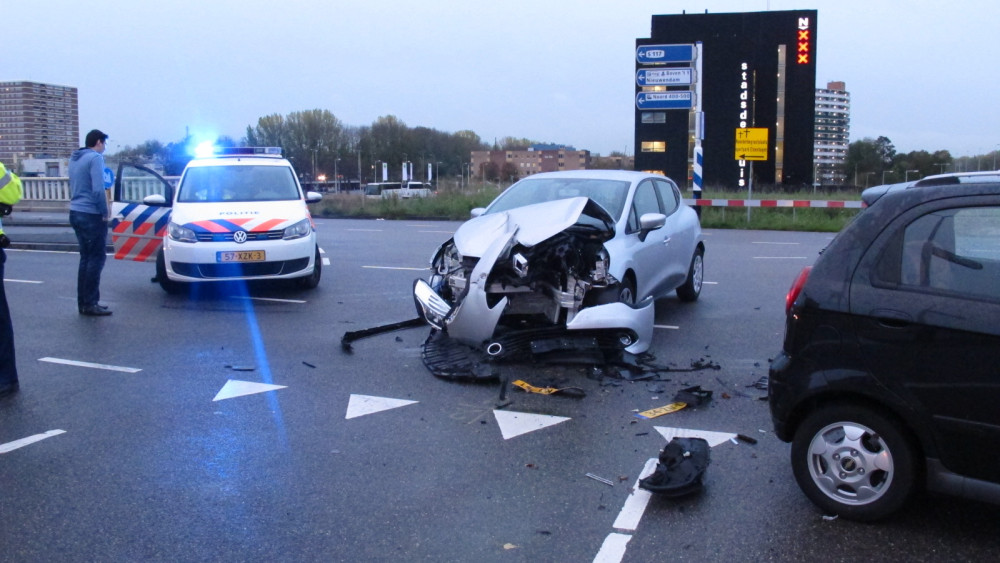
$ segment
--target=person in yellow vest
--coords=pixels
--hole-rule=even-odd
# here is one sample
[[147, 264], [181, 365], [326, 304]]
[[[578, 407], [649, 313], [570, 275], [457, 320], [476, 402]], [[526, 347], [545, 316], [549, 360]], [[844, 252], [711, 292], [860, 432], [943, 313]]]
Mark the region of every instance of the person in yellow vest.
[[[19, 384], [15, 360], [14, 341], [12, 323], [3, 283], [6, 254], [4, 249], [10, 245], [10, 240], [3, 231], [2, 220], [0, 218], [0, 397], [16, 392], [19, 388]], [[21, 181], [16, 174], [6, 169], [4, 165], [0, 162], [0, 217], [9, 215], [14, 205], [20, 201], [22, 194], [22, 188]]]

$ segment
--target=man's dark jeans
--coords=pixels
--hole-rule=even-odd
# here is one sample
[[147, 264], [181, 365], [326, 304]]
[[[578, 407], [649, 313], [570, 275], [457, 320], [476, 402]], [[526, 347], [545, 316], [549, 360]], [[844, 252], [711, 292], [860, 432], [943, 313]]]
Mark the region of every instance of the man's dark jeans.
[[79, 244], [80, 257], [77, 288], [78, 292], [78, 306], [82, 308], [98, 305], [100, 295], [99, 289], [101, 273], [106, 260], [106, 250], [108, 226], [106, 221], [101, 215], [81, 212], [71, 210], [69, 214], [70, 223], [74, 230]]
[[0, 391], [4, 388], [8, 389], [18, 384], [18, 378], [15, 359], [14, 339], [11, 318], [3, 284], [4, 264], [6, 257], [5, 252], [0, 248]]

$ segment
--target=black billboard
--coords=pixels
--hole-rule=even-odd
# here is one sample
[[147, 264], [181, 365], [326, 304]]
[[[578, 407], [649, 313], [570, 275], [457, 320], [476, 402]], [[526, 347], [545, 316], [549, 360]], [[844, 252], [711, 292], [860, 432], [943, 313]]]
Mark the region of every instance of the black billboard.
[[[635, 123], [636, 170], [658, 170], [690, 187], [696, 134], [702, 129], [703, 186], [745, 187], [752, 167], [754, 184], [770, 184], [789, 189], [812, 184], [817, 11], [810, 10], [741, 13], [660, 15], [652, 16], [651, 37], [636, 39], [636, 100]], [[738, 128], [767, 128], [767, 160], [739, 160], [736, 153]], [[699, 84], [684, 84], [688, 68], [694, 68], [697, 61], [683, 62], [686, 46], [701, 43], [700, 76], [696, 72], [691, 81], [700, 84], [700, 100], [693, 94]], [[702, 117], [696, 113], [699, 100]]]

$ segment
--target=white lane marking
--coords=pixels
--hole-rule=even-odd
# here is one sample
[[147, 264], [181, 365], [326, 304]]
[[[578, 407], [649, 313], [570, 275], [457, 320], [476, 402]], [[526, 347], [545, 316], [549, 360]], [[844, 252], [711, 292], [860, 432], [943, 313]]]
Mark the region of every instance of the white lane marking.
[[658, 458], [650, 458], [646, 463], [644, 467], [632, 488], [632, 492], [626, 500], [624, 505], [613, 525], [614, 529], [625, 531], [635, 531], [651, 497], [652, 493], [639, 487], [639, 480], [653, 474], [656, 468], [658, 462]]
[[721, 444], [732, 438], [736, 437], [736, 433], [729, 433], [690, 429], [653, 426], [669, 443], [674, 437], [692, 437], [705, 439], [711, 447]]
[[78, 251], [43, 250], [31, 249], [15, 249], [7, 248], [4, 252], [18, 252], [41, 253], [71, 254], [79, 254]]
[[331, 262], [329, 258], [324, 256], [321, 261], [324, 267], [325, 266], [330, 266]]
[[801, 256], [758, 256], [753, 259], [760, 259], [764, 260], [773, 259], [789, 259], [802, 260], [807, 259], [807, 257]]
[[626, 546], [632, 537], [631, 535], [615, 533], [611, 533], [605, 539], [600, 550], [594, 559], [594, 563], [617, 563], [622, 561], [626, 550]]
[[286, 388], [286, 386], [260, 383], [236, 380], [228, 380], [213, 399], [213, 402], [236, 397], [261, 393]]
[[48, 438], [65, 433], [65, 430], [58, 429], [48, 431], [42, 434], [38, 434], [4, 444], [0, 444], [0, 454], [3, 454]]
[[39, 284], [43, 283], [42, 281], [30, 280], [24, 280], [4, 278], [4, 282], [24, 283], [35, 284]]
[[425, 267], [421, 268], [405, 267], [397, 267], [375, 266], [362, 266], [362, 268], [373, 269], [399, 270], [422, 271], [426, 271], [430, 268]]
[[654, 328], [667, 329], [672, 329], [676, 330], [679, 329], [679, 326], [667, 325], [658, 325], [654, 324]]
[[703, 284], [706, 285], [716, 285], [719, 283], [717, 282], [707, 281], [703, 281]]
[[501, 431], [502, 435], [505, 440], [547, 427], [552, 426], [570, 420], [570, 418], [550, 415], [543, 415], [519, 412], [493, 410], [494, 414]]
[[277, 298], [254, 297], [250, 296], [233, 296], [232, 299], [238, 299], [260, 301], [275, 302], [288, 303], [303, 304], [308, 302], [304, 300], [285, 299]]
[[112, 371], [116, 371], [128, 373], [136, 373], [143, 370], [140, 368], [135, 368], [102, 364], [87, 362], [64, 359], [48, 357], [44, 357], [37, 360], [39, 361], [65, 365], [98, 369], [102, 369]]
[[349, 228], [344, 230], [355, 232], [382, 232], [382, 229], [364, 229], [353, 228]]
[[419, 231], [420, 233], [441, 234], [446, 234], [450, 235], [454, 234], [454, 231], [440, 231], [428, 230], [426, 231]]
[[350, 396], [345, 419], [349, 419], [413, 404], [419, 401], [388, 398], [364, 395], [352, 394]]

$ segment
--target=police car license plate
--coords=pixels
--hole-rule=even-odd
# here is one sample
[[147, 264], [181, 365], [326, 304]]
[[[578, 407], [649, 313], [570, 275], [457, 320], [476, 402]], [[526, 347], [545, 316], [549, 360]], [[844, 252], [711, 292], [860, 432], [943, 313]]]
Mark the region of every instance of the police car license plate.
[[251, 251], [227, 251], [217, 252], [217, 262], [254, 262], [265, 261], [266, 258], [264, 250], [253, 250]]

